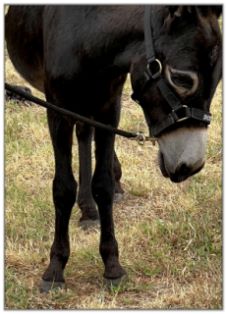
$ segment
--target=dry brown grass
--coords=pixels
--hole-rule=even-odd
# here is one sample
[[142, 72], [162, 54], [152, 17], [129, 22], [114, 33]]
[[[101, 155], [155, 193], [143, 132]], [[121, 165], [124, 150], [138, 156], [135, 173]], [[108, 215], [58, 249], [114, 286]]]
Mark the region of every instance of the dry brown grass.
[[[221, 236], [222, 214], [222, 184], [221, 180], [222, 160], [222, 94], [220, 85], [215, 96], [212, 106], [213, 121], [211, 125], [206, 167], [197, 175], [183, 183], [175, 185], [162, 177], [156, 163], [158, 147], [148, 143], [143, 145], [118, 137], [116, 141], [116, 149], [123, 168], [123, 185], [126, 192], [122, 201], [114, 206], [114, 214], [117, 237], [119, 242], [121, 262], [129, 274], [129, 282], [123, 286], [110, 292], [106, 291], [102, 285], [103, 266], [98, 251], [99, 231], [85, 232], [78, 227], [79, 211], [75, 205], [70, 223], [71, 255], [66, 271], [67, 291], [55, 291], [45, 295], [39, 293], [37, 285], [48, 262], [49, 250], [53, 236], [53, 228], [54, 214], [51, 193], [51, 184], [54, 168], [52, 150], [47, 128], [44, 110], [35, 106], [27, 107], [17, 105], [12, 101], [5, 105], [5, 184], [6, 188], [5, 211], [6, 234], [5, 269], [5, 308], [10, 309], [132, 309], [176, 309], [180, 308], [195, 309], [222, 309], [222, 249]], [[124, 93], [121, 127], [130, 130], [146, 130], [142, 113], [139, 107], [129, 99], [130, 87], [127, 83]], [[24, 84], [23, 80], [17, 78], [7, 58], [6, 63], [6, 79], [10, 82]], [[77, 178], [78, 171], [77, 148], [74, 143], [74, 169]]]

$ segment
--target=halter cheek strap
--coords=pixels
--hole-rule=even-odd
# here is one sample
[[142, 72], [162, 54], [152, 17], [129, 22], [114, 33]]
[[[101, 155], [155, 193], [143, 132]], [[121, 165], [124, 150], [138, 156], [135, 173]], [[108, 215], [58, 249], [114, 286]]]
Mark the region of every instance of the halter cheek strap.
[[[169, 127], [185, 120], [192, 119], [202, 122], [207, 125], [209, 125], [211, 121], [211, 114], [208, 112], [182, 104], [182, 102], [176, 94], [170, 89], [165, 80], [162, 76], [162, 64], [160, 60], [155, 57], [155, 53], [152, 34], [151, 21], [151, 6], [145, 6], [144, 25], [145, 47], [146, 48], [147, 66], [146, 70], [144, 73], [146, 80], [143, 88], [143, 92], [151, 81], [157, 81], [157, 86], [166, 102], [167, 102], [171, 110], [169, 114], [165, 117], [163, 121], [156, 124], [150, 127], [150, 130], [153, 136], [156, 137], [162, 132]], [[140, 97], [133, 92], [131, 98], [138, 103], [140, 103]]]

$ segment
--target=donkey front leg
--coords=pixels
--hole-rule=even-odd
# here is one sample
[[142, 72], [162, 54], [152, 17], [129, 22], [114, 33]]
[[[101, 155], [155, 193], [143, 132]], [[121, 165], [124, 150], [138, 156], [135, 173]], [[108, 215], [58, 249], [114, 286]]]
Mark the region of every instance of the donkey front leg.
[[53, 197], [55, 208], [55, 231], [54, 240], [51, 248], [49, 265], [42, 278], [41, 291], [46, 292], [55, 287], [62, 287], [65, 281], [64, 279], [63, 272], [69, 257], [70, 252], [68, 228], [71, 211], [76, 199], [76, 191], [77, 185], [72, 172], [71, 163], [72, 133], [73, 135], [73, 123], [60, 115], [52, 111], [48, 111], [48, 123], [54, 151], [55, 161], [55, 176], [53, 182]]
[[114, 153], [114, 135], [104, 131], [97, 129], [95, 135], [96, 150], [95, 154], [96, 156], [96, 166], [92, 182], [92, 189], [94, 198], [98, 206], [101, 226], [100, 253], [105, 266], [104, 277], [107, 284], [114, 285], [118, 284], [122, 279], [126, 273], [119, 263], [118, 245], [115, 237], [112, 210], [114, 191], [113, 159]]

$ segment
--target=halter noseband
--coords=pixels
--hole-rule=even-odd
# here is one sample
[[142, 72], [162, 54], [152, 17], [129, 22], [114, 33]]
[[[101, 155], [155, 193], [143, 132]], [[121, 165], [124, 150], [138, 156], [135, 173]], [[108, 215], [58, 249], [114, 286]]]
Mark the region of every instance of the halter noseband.
[[[150, 126], [150, 130], [152, 134], [152, 136], [157, 137], [162, 132], [169, 127], [185, 120], [192, 119], [203, 122], [204, 124], [209, 125], [211, 121], [211, 114], [208, 112], [182, 104], [182, 102], [174, 92], [170, 89], [165, 80], [162, 76], [162, 64], [160, 60], [155, 57], [155, 53], [152, 34], [151, 21], [151, 6], [145, 6], [144, 25], [144, 32], [146, 52], [147, 63], [147, 67], [144, 73], [146, 80], [146, 82], [143, 88], [144, 89], [150, 81], [157, 80], [157, 85], [162, 95], [169, 105], [171, 110], [171, 112], [165, 117], [163, 121], [152, 126]], [[135, 102], [140, 103], [140, 97], [138, 97], [134, 92], [131, 97]]]

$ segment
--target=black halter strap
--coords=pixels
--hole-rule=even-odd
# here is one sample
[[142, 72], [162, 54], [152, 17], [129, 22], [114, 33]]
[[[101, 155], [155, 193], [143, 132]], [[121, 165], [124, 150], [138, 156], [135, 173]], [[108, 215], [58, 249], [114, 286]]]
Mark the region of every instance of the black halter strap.
[[160, 61], [155, 57], [155, 52], [153, 42], [152, 30], [151, 25], [151, 6], [145, 6], [144, 19], [144, 28], [145, 46], [147, 61], [147, 70], [149, 78], [156, 79], [160, 77], [162, 70], [162, 65]]
[[155, 53], [153, 44], [152, 40], [153, 36], [152, 35], [151, 22], [151, 6], [145, 6], [144, 19], [144, 33], [145, 39], [146, 37], [145, 44], [146, 54], [148, 62], [153, 61], [155, 58]]
[[[171, 110], [169, 114], [165, 117], [163, 121], [152, 126], [150, 126], [150, 131], [154, 137], [158, 136], [162, 132], [169, 127], [177, 123], [181, 122], [185, 120], [192, 119], [202, 122], [207, 125], [210, 124], [211, 118], [211, 114], [202, 110], [184, 105], [177, 95], [170, 88], [162, 76], [162, 63], [155, 56], [155, 51], [153, 41], [152, 29], [151, 24], [151, 6], [145, 6], [144, 21], [144, 30], [145, 44], [147, 63], [147, 67], [144, 73], [146, 80], [143, 90], [144, 91], [147, 87], [150, 82], [155, 80], [157, 82], [157, 86], [161, 93], [164, 98], [169, 105]], [[140, 103], [140, 97], [134, 93], [132, 95], [132, 99], [139, 103]]]

